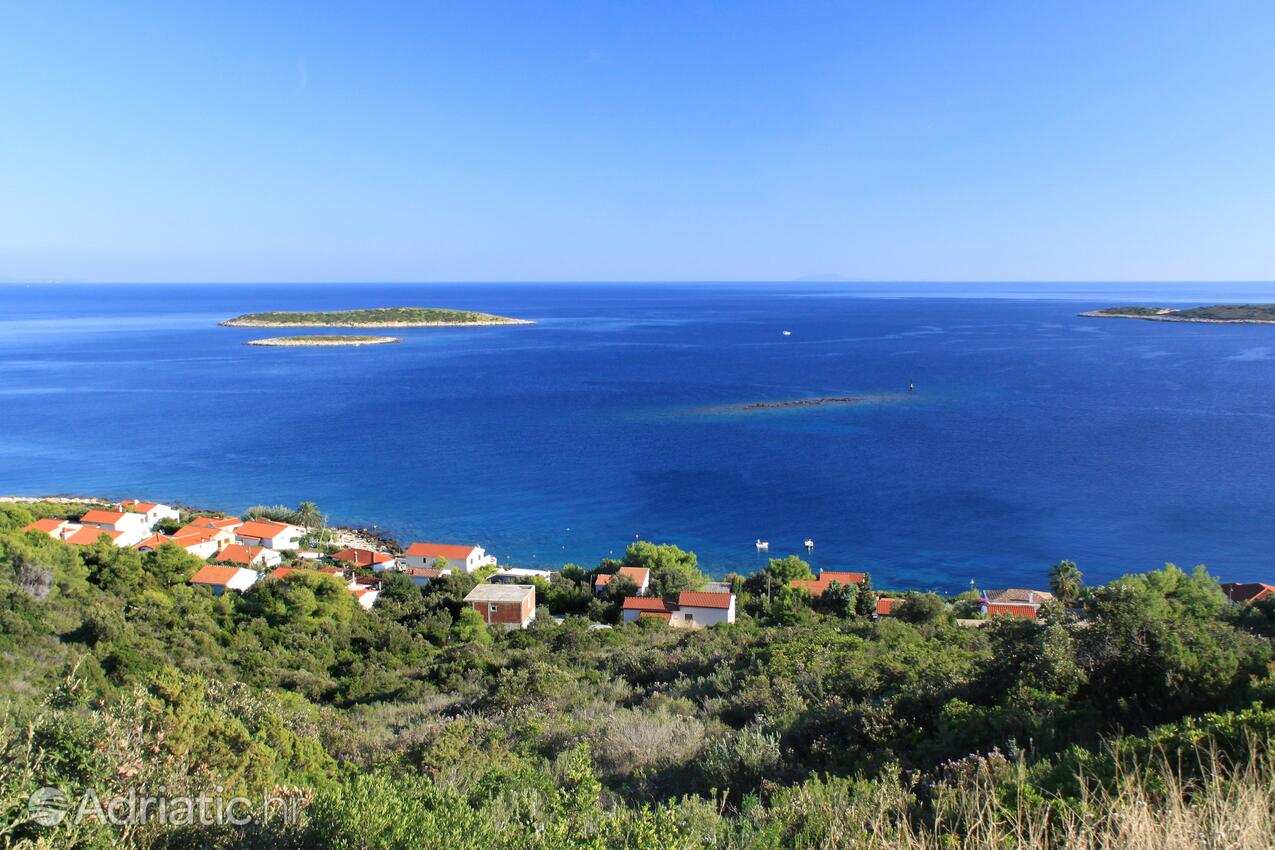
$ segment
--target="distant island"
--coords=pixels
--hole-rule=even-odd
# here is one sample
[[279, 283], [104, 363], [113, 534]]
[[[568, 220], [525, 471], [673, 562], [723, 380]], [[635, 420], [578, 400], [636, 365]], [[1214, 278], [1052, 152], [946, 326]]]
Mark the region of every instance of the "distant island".
[[345, 335], [331, 335], [317, 334], [315, 335], [305, 335], [267, 338], [248, 341], [244, 345], [283, 347], [322, 347], [375, 345], [401, 342], [401, 338], [386, 336]]
[[1157, 321], [1206, 323], [1242, 323], [1275, 324], [1275, 304], [1236, 304], [1232, 305], [1218, 305], [1181, 309], [1141, 306], [1112, 307], [1078, 314], [1084, 317], [1127, 318]]
[[478, 312], [448, 309], [410, 307], [392, 307], [355, 310], [316, 312], [265, 312], [245, 314], [220, 323], [222, 327], [348, 327], [365, 328], [388, 327], [477, 326], [516, 324], [533, 324], [529, 321]]

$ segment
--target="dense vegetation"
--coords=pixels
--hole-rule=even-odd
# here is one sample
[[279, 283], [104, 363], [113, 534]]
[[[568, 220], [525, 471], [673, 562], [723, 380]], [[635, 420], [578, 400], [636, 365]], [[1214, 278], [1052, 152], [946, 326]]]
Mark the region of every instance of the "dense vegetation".
[[1275, 322], [1275, 304], [1233, 304], [1231, 305], [1217, 305], [1171, 310], [1161, 308], [1142, 306], [1130, 306], [1106, 308], [1095, 311], [1092, 315], [1139, 318], [1149, 318], [1170, 321], [1180, 321], [1203, 320], [1229, 322]]
[[[349, 848], [1078, 846], [1073, 831], [1127, 830], [1139, 818], [1178, 816], [1204, 829], [1215, 791], [1226, 816], [1259, 832], [1272, 824], [1267, 736], [1275, 730], [1274, 603], [1232, 609], [1203, 568], [1187, 573], [1172, 566], [1090, 589], [1066, 561], [1053, 570], [1053, 587], [1079, 607], [1045, 606], [1041, 622], [999, 619], [975, 629], [956, 624], [971, 605], [912, 593], [896, 617], [874, 622], [872, 587], [832, 587], [817, 601], [787, 584], [811, 572], [798, 557], [776, 559], [757, 576], [729, 578], [740, 594], [738, 623], [690, 633], [649, 622], [615, 626], [624, 578], [595, 598], [590, 574], [647, 565], [661, 594], [703, 585], [694, 554], [642, 542], [593, 571], [571, 566], [538, 587], [543, 608], [528, 631], [492, 632], [459, 601], [478, 579], [456, 575], [422, 588], [393, 575], [374, 609], [364, 612], [335, 578], [301, 572], [218, 598], [185, 583], [200, 562], [172, 546], [147, 555], [101, 543], [78, 549], [21, 528], [35, 515], [58, 514], [66, 505], [2, 506], [0, 510], [0, 789], [0, 838], [24, 846]], [[42, 827], [27, 818], [27, 797], [40, 786], [59, 786], [74, 800], [89, 787], [106, 797], [136, 786], [173, 795], [218, 786], [257, 800], [267, 793], [299, 803], [297, 823], [119, 827], [92, 822]], [[318, 508], [255, 510], [322, 526]], [[1021, 836], [1026, 824], [1039, 831], [1037, 844]]]
[[239, 325], [252, 326], [323, 326], [332, 327], [355, 326], [442, 325], [473, 324], [515, 323], [520, 320], [479, 312], [448, 309], [409, 307], [393, 307], [338, 311], [316, 312], [264, 312], [244, 314], [221, 324], [231, 326]]

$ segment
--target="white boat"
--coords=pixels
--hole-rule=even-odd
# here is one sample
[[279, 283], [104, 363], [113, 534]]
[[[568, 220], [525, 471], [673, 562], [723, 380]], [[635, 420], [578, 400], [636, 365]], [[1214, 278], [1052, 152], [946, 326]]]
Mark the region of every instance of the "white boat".
[[783, 333], [783, 335], [787, 336], [791, 336], [792, 332], [789, 330], [785, 330], [781, 332]]
[[814, 547], [814, 543], [813, 539], [807, 538], [804, 542], [805, 548], [812, 551]]
[[758, 551], [763, 551], [768, 550], [769, 546], [769, 542], [757, 539], [755, 544]]

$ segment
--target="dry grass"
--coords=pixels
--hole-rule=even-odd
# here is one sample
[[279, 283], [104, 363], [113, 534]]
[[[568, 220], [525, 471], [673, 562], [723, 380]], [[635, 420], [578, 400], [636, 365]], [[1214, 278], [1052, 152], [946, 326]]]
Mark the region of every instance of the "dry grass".
[[945, 810], [938, 826], [920, 826], [900, 814], [896, 800], [880, 797], [865, 823], [867, 839], [841, 845], [883, 850], [1113, 850], [1275, 850], [1275, 757], [1268, 752], [1245, 765], [1228, 768], [1214, 752], [1204, 756], [1197, 772], [1201, 778], [1185, 778], [1161, 758], [1153, 765], [1124, 767], [1110, 788], [1081, 777], [1081, 798], [1067, 806], [1060, 801], [1000, 798], [989, 774], [945, 790]]

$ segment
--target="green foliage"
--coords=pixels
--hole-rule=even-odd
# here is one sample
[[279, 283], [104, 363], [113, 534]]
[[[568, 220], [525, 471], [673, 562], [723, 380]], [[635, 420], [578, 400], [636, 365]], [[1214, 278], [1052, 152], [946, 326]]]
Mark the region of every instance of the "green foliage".
[[796, 556], [792, 555], [777, 559], [770, 559], [768, 565], [764, 570], [765, 574], [772, 578], [776, 586], [786, 586], [795, 580], [808, 579], [813, 579], [814, 575], [808, 563]]
[[[970, 829], [944, 797], [961, 776], [975, 775], [991, 795], [981, 803], [1007, 818], [1026, 806], [1081, 807], [1078, 771], [1102, 781], [1166, 751], [1185, 772], [1191, 752], [1210, 744], [1236, 764], [1261, 751], [1275, 726], [1268, 606], [1229, 607], [1206, 572], [1166, 569], [1123, 579], [1085, 595], [1085, 618], [998, 619], [973, 629], [955, 626], [938, 596], [912, 594], [896, 616], [875, 623], [859, 615], [876, 609], [872, 587], [830, 587], [818, 602], [781, 582], [792, 563], [750, 577], [736, 625], [692, 632], [648, 624], [595, 628], [611, 609], [593, 596], [585, 570], [564, 571], [539, 588], [538, 601], [569, 615], [561, 625], [542, 614], [528, 631], [491, 630], [463, 599], [478, 579], [457, 573], [420, 588], [401, 575], [387, 574], [379, 604], [363, 612], [336, 578], [303, 571], [216, 598], [184, 581], [198, 562], [174, 546], [144, 556], [106, 544], [79, 548], [12, 529], [0, 532], [0, 708], [0, 817], [14, 843], [42, 837], [22, 812], [29, 791], [46, 784], [111, 791], [131, 782], [180, 789], [217, 785], [254, 793], [291, 786], [309, 804], [295, 828], [122, 833], [101, 825], [61, 836], [53, 847], [479, 847], [850, 847], [871, 837], [873, 817]], [[702, 580], [691, 552], [635, 543], [625, 561], [652, 569], [665, 588]], [[771, 594], [752, 592], [759, 579], [770, 579]]]
[[1061, 602], [1066, 605], [1071, 605], [1078, 602], [1084, 589], [1083, 576], [1075, 563], [1068, 560], [1063, 560], [1051, 567], [1049, 576], [1051, 593]]
[[271, 325], [282, 326], [299, 325], [328, 326], [348, 326], [390, 324], [471, 324], [506, 323], [516, 321], [508, 318], [480, 312], [446, 309], [410, 307], [395, 307], [321, 312], [266, 312], [245, 314], [228, 321], [223, 324]]
[[656, 596], [672, 596], [684, 590], [694, 590], [702, 588], [707, 579], [698, 569], [696, 555], [692, 552], [686, 552], [674, 545], [654, 544], [647, 541], [638, 541], [628, 546], [624, 556], [616, 566], [646, 568], [651, 571], [649, 593]]

